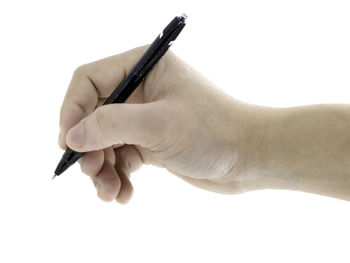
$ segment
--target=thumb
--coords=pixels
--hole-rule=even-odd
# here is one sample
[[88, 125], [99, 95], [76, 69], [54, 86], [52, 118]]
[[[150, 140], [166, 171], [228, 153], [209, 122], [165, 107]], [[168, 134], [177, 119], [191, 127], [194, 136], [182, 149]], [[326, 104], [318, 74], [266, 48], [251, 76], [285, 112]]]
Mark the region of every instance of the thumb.
[[152, 146], [159, 145], [161, 140], [167, 132], [167, 119], [163, 113], [164, 107], [158, 102], [140, 104], [113, 104], [100, 106], [92, 113], [79, 122], [79, 123], [70, 129], [67, 135], [67, 145], [72, 149], [79, 152], [85, 152], [104, 149], [115, 144], [130, 144], [139, 145], [146, 148], [152, 148]]

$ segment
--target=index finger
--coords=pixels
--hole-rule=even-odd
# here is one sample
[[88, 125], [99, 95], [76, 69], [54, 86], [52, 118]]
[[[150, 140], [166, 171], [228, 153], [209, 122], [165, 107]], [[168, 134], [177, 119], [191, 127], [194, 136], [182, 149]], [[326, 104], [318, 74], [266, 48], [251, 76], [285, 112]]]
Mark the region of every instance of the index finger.
[[[69, 130], [81, 120], [94, 111], [94, 110], [98, 104], [99, 99], [107, 99], [116, 87], [136, 63], [141, 56], [146, 47], [141, 47], [120, 54], [102, 59], [79, 67], [75, 70], [60, 110], [60, 127], [59, 144], [62, 149], [66, 149], [66, 136]], [[132, 101], [141, 102], [140, 89], [138, 88], [130, 97], [127, 101]]]

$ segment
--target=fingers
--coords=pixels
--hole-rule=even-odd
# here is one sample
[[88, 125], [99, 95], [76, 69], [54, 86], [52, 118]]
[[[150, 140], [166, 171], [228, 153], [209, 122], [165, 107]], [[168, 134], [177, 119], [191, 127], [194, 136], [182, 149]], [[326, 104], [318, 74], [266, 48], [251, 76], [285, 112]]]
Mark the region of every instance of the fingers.
[[83, 67], [79, 67], [74, 73], [66, 95], [63, 104], [61, 108], [60, 117], [60, 127], [59, 144], [61, 148], [65, 148], [65, 137], [69, 129], [77, 123], [83, 118], [93, 111], [98, 101], [98, 92], [93, 84], [87, 74], [87, 66]]
[[125, 204], [128, 203], [132, 196], [133, 192], [133, 187], [131, 183], [128, 175], [123, 172], [125, 171], [122, 171], [118, 172], [121, 184], [121, 187], [119, 193], [116, 199], [117, 202], [121, 204]]
[[101, 106], [92, 113], [77, 124], [68, 132], [66, 141], [71, 149], [81, 152], [85, 152], [103, 149], [118, 144], [130, 144], [139, 145], [148, 148], [153, 148], [161, 144], [165, 137], [169, 128], [169, 116], [163, 113], [165, 106], [159, 101], [155, 102], [142, 104], [114, 104]]
[[[120, 191], [121, 185], [121, 181], [115, 169], [114, 170], [115, 158], [114, 153], [112, 147], [109, 148], [102, 151], [104, 158], [103, 164], [99, 172], [95, 174], [90, 175], [93, 182], [97, 190], [98, 197], [102, 200], [108, 202], [112, 201], [116, 199]], [[82, 164], [86, 166], [86, 159]], [[87, 169], [85, 168], [82, 167], [82, 171], [83, 170]]]
[[90, 176], [97, 190], [99, 197], [104, 201], [108, 202], [115, 199], [122, 204], [126, 204], [132, 196], [133, 188], [129, 178], [131, 173], [135, 171], [141, 167], [143, 162], [141, 156], [134, 146], [126, 145], [113, 150], [111, 147], [104, 150], [88, 152], [83, 155], [80, 162], [82, 171]]
[[120, 148], [114, 150], [116, 159], [115, 168], [120, 178], [121, 182], [121, 188], [119, 193], [117, 197], [117, 201], [122, 204], [124, 204], [128, 202], [132, 196], [133, 190], [132, 184], [129, 179], [131, 173], [139, 169], [143, 165], [143, 161], [141, 156], [134, 146], [127, 145]]
[[104, 150], [94, 151], [85, 153], [80, 159], [79, 162], [81, 166], [81, 170], [86, 174], [90, 176], [97, 190], [98, 195], [103, 201], [110, 202], [116, 198], [120, 190], [121, 185], [121, 181], [116, 172], [114, 168], [115, 160], [114, 153], [112, 147]]
[[93, 181], [97, 189], [97, 191], [99, 198], [106, 202], [110, 202], [116, 199], [120, 191], [121, 185], [121, 181], [115, 169], [114, 170], [114, 165], [109, 162], [110, 161], [105, 161], [100, 172], [99, 173], [96, 177], [93, 177]]
[[134, 172], [141, 168], [141, 167], [143, 163], [143, 159], [141, 155], [137, 149], [132, 145], [126, 145], [122, 147], [117, 149], [114, 149], [115, 155], [115, 166], [117, 171], [122, 170], [123, 170], [129, 175]]
[[97, 150], [99, 151], [94, 151], [85, 153], [79, 160], [82, 172], [90, 176], [95, 176], [99, 173], [102, 168], [104, 161], [104, 151], [102, 150]]
[[[61, 148], [65, 148], [65, 138], [69, 129], [94, 110], [98, 103], [98, 98], [107, 98], [112, 93], [115, 88], [134, 65], [142, 54], [146, 47], [141, 47], [121, 54], [84, 65], [77, 68], [74, 73], [70, 84], [61, 108], [60, 117], [60, 129], [59, 144]], [[135, 96], [141, 97], [136, 93], [133, 98], [130, 99], [140, 103], [140, 99], [135, 99]]]

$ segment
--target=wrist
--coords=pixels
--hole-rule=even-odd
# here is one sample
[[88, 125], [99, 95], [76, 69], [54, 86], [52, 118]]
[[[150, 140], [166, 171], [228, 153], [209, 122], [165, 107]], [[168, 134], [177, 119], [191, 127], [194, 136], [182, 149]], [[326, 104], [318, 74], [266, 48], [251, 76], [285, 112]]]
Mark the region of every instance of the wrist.
[[279, 110], [275, 108], [265, 107], [243, 103], [235, 100], [232, 104], [231, 115], [234, 113], [232, 126], [235, 131], [233, 133], [234, 140], [233, 141], [234, 147], [238, 155], [238, 161], [237, 166], [241, 168], [236, 170], [238, 173], [232, 175], [236, 184], [238, 184], [242, 192], [272, 188], [279, 188], [278, 185], [283, 184], [274, 175], [269, 165], [269, 147], [271, 139], [271, 131], [273, 129], [275, 115], [278, 114]]

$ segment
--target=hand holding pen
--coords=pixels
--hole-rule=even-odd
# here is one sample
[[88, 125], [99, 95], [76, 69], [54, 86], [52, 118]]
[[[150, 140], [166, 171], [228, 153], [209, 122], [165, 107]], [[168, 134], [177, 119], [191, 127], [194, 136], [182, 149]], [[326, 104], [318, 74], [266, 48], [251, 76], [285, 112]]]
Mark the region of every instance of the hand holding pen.
[[[159, 61], [152, 66], [139, 68], [136, 74], [129, 75], [145, 53], [155, 58], [153, 52], [149, 53], [147, 47], [140, 47], [121, 54], [81, 66], [74, 73], [61, 109], [59, 145], [64, 149], [69, 148], [64, 155], [63, 162], [68, 161], [67, 168], [78, 156], [82, 171], [91, 177], [97, 189], [99, 197], [106, 201], [116, 200], [121, 203], [127, 202], [131, 197], [133, 189], [129, 176], [144, 164], [150, 164], [161, 167], [193, 185], [210, 191], [222, 193], [239, 193], [253, 190], [270, 188], [299, 190], [327, 195], [350, 200], [350, 181], [347, 176], [349, 149], [346, 145], [350, 139], [348, 118], [350, 109], [343, 105], [322, 105], [288, 108], [271, 108], [247, 104], [236, 100], [223, 92], [171, 52], [167, 52]], [[231, 68], [223, 68], [218, 65], [212, 65], [226, 71], [229, 75]], [[203, 62], [207, 63], [204, 50], [199, 50], [203, 55]], [[109, 99], [116, 103], [106, 105]], [[120, 97], [121, 101], [113, 100]], [[62, 161], [58, 168], [61, 170]]]
[[110, 104], [101, 106], [145, 52], [148, 47], [140, 47], [121, 54], [81, 66], [75, 72], [62, 105], [60, 119], [60, 134], [59, 145], [64, 149], [68, 146], [74, 151], [86, 153], [79, 160], [82, 171], [90, 176], [94, 183], [102, 200], [109, 201], [116, 199], [122, 203], [127, 202], [131, 196], [133, 189], [129, 176], [145, 163], [167, 168], [171, 172], [191, 183], [203, 188], [210, 188], [214, 191], [219, 191], [220, 187], [209, 183], [221, 180], [236, 163], [231, 157], [236, 154], [236, 150], [228, 139], [232, 129], [227, 122], [231, 115], [230, 100], [226, 95], [218, 90], [201, 75], [169, 51], [163, 57], [145, 79], [127, 99], [125, 103]]

